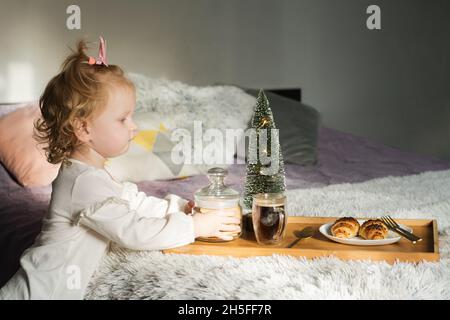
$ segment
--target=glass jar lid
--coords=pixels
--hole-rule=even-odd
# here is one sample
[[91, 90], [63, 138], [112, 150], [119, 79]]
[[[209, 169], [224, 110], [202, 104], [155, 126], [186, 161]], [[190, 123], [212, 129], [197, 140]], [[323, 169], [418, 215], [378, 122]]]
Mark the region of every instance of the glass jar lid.
[[240, 195], [239, 192], [225, 185], [224, 180], [228, 173], [227, 169], [216, 167], [208, 170], [207, 174], [210, 184], [207, 186], [196, 191], [195, 194], [195, 199], [198, 205], [205, 207], [228, 207], [235, 206], [239, 200]]

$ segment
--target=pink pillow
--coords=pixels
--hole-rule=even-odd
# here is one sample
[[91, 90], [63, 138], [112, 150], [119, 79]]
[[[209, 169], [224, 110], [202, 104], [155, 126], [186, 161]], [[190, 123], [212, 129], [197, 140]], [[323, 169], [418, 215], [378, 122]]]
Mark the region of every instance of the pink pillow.
[[49, 185], [57, 176], [60, 165], [54, 165], [47, 162], [42, 145], [38, 145], [37, 141], [33, 138], [34, 122], [41, 114], [37, 103], [31, 103], [24, 106], [19, 106], [19, 109], [8, 114], [0, 118], [0, 160], [8, 170], [17, 180], [21, 185], [29, 187]]

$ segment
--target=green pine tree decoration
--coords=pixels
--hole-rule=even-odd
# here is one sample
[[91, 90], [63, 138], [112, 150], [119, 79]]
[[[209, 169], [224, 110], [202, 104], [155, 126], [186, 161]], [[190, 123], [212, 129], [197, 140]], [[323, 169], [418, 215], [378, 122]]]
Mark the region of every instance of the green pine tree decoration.
[[[247, 163], [243, 199], [243, 209], [244, 213], [249, 213], [252, 209], [253, 195], [259, 193], [273, 193], [284, 192], [286, 189], [284, 164], [279, 139], [278, 131], [270, 131], [276, 128], [269, 102], [262, 88], [258, 95], [251, 126], [254, 136], [250, 135], [246, 162]], [[265, 161], [270, 158], [269, 162]], [[259, 154], [261, 148], [261, 156]], [[274, 153], [274, 157], [270, 156]]]

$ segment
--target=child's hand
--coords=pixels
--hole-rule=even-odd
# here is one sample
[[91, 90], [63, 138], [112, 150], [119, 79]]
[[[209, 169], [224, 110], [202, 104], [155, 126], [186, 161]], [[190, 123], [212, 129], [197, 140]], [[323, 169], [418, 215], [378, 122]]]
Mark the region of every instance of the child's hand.
[[233, 232], [241, 232], [240, 223], [240, 219], [236, 217], [236, 213], [231, 210], [218, 211], [220, 210], [212, 212], [204, 213], [196, 213], [193, 215], [194, 223], [195, 234], [195, 238], [200, 237], [216, 237], [220, 238], [224, 240], [231, 240], [234, 238], [228, 233]]
[[184, 213], [189, 214], [193, 213], [192, 212], [192, 209], [195, 205], [194, 201], [190, 200], [189, 201], [185, 206], [184, 211]]

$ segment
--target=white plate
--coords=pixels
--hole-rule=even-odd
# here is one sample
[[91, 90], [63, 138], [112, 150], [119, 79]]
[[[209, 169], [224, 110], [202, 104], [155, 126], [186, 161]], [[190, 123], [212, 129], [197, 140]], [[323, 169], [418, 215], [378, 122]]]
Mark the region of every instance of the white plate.
[[[335, 223], [333, 222], [322, 225], [319, 230], [323, 235], [329, 239], [340, 243], [352, 245], [371, 246], [383, 245], [392, 244], [398, 242], [401, 238], [401, 236], [394, 232], [389, 230], [386, 238], [381, 240], [366, 240], [358, 236], [349, 239], [343, 238], [339, 238], [332, 235], [331, 230], [331, 226]], [[411, 228], [400, 224], [402, 228], [410, 232], [414, 232]], [[358, 220], [361, 226], [366, 220]]]

